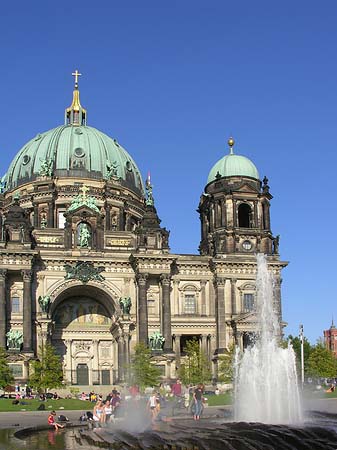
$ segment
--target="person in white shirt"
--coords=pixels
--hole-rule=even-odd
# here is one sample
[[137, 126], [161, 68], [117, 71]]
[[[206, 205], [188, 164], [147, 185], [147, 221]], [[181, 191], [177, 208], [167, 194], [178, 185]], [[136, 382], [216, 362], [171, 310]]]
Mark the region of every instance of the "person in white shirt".
[[157, 392], [154, 391], [151, 395], [148, 401], [148, 408], [150, 409], [151, 417], [151, 422], [154, 423], [158, 414], [157, 401]]

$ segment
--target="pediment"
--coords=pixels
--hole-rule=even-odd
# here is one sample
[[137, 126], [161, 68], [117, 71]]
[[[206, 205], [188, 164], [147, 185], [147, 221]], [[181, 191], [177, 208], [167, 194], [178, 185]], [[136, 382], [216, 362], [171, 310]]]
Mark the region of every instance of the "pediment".
[[236, 324], [251, 322], [252, 323], [256, 323], [257, 319], [256, 312], [250, 312], [242, 314], [235, 319]]
[[257, 189], [256, 185], [250, 183], [246, 181], [243, 182], [235, 186], [232, 190], [233, 191], [239, 192], [250, 193], [259, 194], [261, 190]]
[[78, 216], [81, 217], [99, 217], [102, 215], [101, 214], [97, 209], [97, 211], [90, 208], [90, 207], [86, 205], [82, 205], [78, 207], [77, 208], [67, 212], [67, 216], [70, 217]]

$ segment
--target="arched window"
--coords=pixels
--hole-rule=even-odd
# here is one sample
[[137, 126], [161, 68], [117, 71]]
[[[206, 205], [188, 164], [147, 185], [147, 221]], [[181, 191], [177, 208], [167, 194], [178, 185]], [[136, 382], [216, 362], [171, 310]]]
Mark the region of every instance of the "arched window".
[[241, 312], [244, 313], [249, 313], [255, 311], [256, 307], [255, 300], [255, 285], [254, 285], [250, 283], [245, 283], [239, 287], [240, 294], [241, 298]]
[[182, 288], [178, 289], [182, 292], [180, 294], [181, 304], [180, 302], [181, 308], [180, 310], [182, 315], [196, 315], [200, 314], [200, 309], [199, 300], [200, 290], [199, 286], [191, 284], [185, 284]]
[[246, 228], [250, 228], [251, 226], [251, 208], [247, 203], [243, 203], [239, 205], [238, 211], [238, 215], [239, 227]]

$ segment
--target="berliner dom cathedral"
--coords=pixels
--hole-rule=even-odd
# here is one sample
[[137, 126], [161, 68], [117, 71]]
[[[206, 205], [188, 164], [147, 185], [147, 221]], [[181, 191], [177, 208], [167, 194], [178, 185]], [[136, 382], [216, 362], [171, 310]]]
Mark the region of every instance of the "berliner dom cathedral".
[[281, 270], [287, 264], [279, 259], [279, 237], [272, 234], [270, 212], [271, 193], [266, 176], [261, 180], [253, 161], [237, 153], [234, 140], [229, 138], [226, 154], [210, 168], [206, 185], [201, 195], [198, 209], [201, 225], [200, 247], [197, 254], [177, 254], [170, 251], [168, 224], [162, 225], [159, 215], [160, 205], [155, 204], [150, 175], [145, 180], [129, 152], [115, 139], [90, 126], [87, 113], [80, 100], [79, 73], [76, 69], [72, 103], [65, 109], [64, 124], [36, 135], [19, 150], [12, 148], [13, 160], [1, 179], [0, 194], [0, 346], [7, 350], [10, 365], [17, 383], [23, 383], [28, 379], [31, 360], [38, 357], [41, 346], [50, 341], [61, 357], [66, 384], [79, 386], [108, 385], [124, 381], [134, 346], [140, 341], [152, 348], [154, 361], [165, 379], [176, 378], [187, 341], [196, 339], [209, 361], [216, 379], [218, 357], [234, 343], [243, 348], [249, 345], [256, 329], [255, 300], [256, 252], [265, 253], [275, 277], [275, 301], [281, 322]]

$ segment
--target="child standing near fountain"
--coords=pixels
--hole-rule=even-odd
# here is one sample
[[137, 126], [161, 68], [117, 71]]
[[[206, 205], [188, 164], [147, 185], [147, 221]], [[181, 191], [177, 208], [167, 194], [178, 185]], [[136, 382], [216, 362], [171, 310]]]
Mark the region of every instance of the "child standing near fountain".
[[203, 385], [201, 384], [199, 384], [195, 390], [193, 394], [194, 402], [195, 403], [194, 408], [195, 406], [194, 413], [194, 420], [200, 420], [200, 417], [202, 409], [203, 389]]

